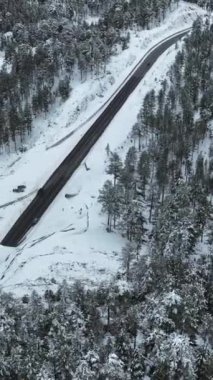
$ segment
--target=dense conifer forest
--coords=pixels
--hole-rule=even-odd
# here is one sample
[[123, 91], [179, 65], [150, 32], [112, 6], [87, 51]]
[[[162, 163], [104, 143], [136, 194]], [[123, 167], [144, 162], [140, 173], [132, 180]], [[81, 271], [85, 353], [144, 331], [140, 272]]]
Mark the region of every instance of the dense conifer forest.
[[[107, 146], [108, 163], [106, 168], [109, 178], [100, 190], [99, 199], [109, 232], [116, 231], [126, 237], [127, 243], [122, 252], [122, 268], [110, 284], [102, 284], [94, 289], [86, 289], [79, 281], [71, 286], [64, 282], [57, 291], [47, 290], [42, 297], [35, 292], [18, 299], [7, 293], [0, 294], [0, 379], [9, 380], [177, 380], [212, 380], [213, 368], [213, 260], [212, 251], [213, 235], [212, 231], [213, 221], [212, 199], [213, 187], [213, 29], [207, 20], [196, 19], [191, 35], [187, 37], [158, 93], [151, 91], [145, 97], [136, 123], [129, 138], [130, 146], [124, 161]], [[43, 30], [40, 37], [34, 37], [33, 24], [45, 20], [47, 1], [31, 2], [34, 6], [26, 9], [26, 14], [19, 14], [19, 7], [15, 18], [28, 20], [28, 26], [18, 33], [19, 42], [1, 40], [8, 55], [8, 64], [13, 65], [10, 74], [5, 68], [1, 74], [5, 89], [1, 94], [3, 104], [4, 118], [8, 118], [11, 104], [22, 113], [22, 106], [31, 108], [39, 91], [46, 87], [52, 95], [52, 86], [60, 70], [69, 75], [74, 61], [79, 63], [79, 48], [85, 45], [86, 33], [73, 52], [73, 60], [66, 61], [67, 55], [61, 54], [63, 62], [54, 61], [57, 67], [50, 70], [51, 62], [48, 48], [44, 50]], [[113, 17], [106, 17], [115, 6], [114, 2], [88, 2], [87, 6], [94, 15], [100, 7], [104, 17], [98, 26], [88, 27], [84, 22], [84, 28], [94, 34], [105, 33], [110, 41], [107, 45], [110, 50], [119, 34], [130, 11], [134, 9], [135, 15], [145, 11], [138, 1], [130, 1], [122, 13], [121, 28], [114, 28]], [[50, 43], [50, 53], [60, 58], [58, 51], [53, 52], [52, 48], [64, 50], [65, 38], [59, 43], [61, 34], [58, 30], [57, 17], [59, 11], [67, 19], [67, 2], [60, 2], [60, 8], [55, 7], [52, 12], [56, 27], [56, 43]], [[21, 67], [26, 64], [23, 53], [16, 57], [20, 47], [33, 49], [33, 38], [38, 46], [35, 53], [30, 55], [32, 64], [29, 68], [28, 83]], [[18, 27], [12, 24], [13, 17], [2, 25], [4, 34], [13, 28], [13, 35]], [[68, 10], [71, 19], [82, 12], [84, 8], [78, 1], [78, 9]], [[53, 38], [48, 26], [45, 21], [46, 37]], [[26, 103], [26, 94], [32, 94], [32, 104]], [[12, 1], [7, 3], [9, 13], [16, 9], [14, 5], [10, 11]], [[92, 55], [82, 54], [83, 59], [92, 59]], [[74, 33], [78, 25], [74, 23], [70, 33]], [[86, 75], [86, 69], [82, 65], [82, 75]], [[1, 3], [2, 13], [7, 9]], [[7, 131], [15, 132], [10, 126]], [[105, 62], [102, 56], [99, 63]], [[37, 49], [42, 57], [37, 56]], [[165, 7], [170, 5], [164, 1]]]

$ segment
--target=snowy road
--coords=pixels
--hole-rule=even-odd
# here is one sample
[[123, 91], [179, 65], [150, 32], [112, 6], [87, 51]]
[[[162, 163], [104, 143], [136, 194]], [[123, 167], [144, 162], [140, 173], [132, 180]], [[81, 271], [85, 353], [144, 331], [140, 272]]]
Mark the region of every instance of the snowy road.
[[39, 191], [36, 196], [9, 231], [2, 241], [2, 245], [11, 246], [15, 247], [22, 241], [26, 234], [38, 221], [61, 190], [70, 178], [110, 123], [114, 117], [124, 104], [128, 98], [135, 89], [150, 68], [159, 57], [163, 53], [172, 45], [174, 44], [188, 32], [191, 28], [188, 28], [180, 32], [173, 34], [154, 46], [148, 54], [142, 58], [141, 63], [135, 69], [118, 92], [109, 103], [105, 109], [88, 130], [75, 147], [67, 156], [53, 173], [44, 185]]

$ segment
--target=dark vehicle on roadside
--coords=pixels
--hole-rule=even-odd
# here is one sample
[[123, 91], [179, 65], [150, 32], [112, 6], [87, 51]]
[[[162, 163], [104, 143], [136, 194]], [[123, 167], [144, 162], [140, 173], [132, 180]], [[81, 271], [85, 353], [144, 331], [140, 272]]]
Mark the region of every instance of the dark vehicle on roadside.
[[14, 192], [18, 193], [23, 192], [25, 191], [26, 187], [25, 185], [20, 185], [18, 186], [16, 187], [18, 188], [14, 188], [13, 191]]

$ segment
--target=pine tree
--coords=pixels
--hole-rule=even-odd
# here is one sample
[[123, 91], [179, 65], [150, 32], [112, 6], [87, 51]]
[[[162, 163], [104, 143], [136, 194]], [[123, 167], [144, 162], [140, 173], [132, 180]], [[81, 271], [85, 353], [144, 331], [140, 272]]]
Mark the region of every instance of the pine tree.
[[122, 169], [122, 162], [118, 154], [115, 151], [114, 153], [110, 152], [109, 163], [109, 164], [106, 170], [107, 174], [113, 175], [114, 181], [114, 186], [115, 186], [117, 179], [120, 177]]
[[102, 190], [99, 191], [99, 195], [98, 200], [101, 203], [102, 207], [102, 211], [107, 213], [107, 227], [109, 231], [110, 232], [112, 228], [112, 223], [115, 229], [116, 223], [116, 219], [121, 215], [122, 197], [122, 190], [120, 186], [116, 185], [114, 186], [110, 180], [107, 180], [104, 185], [102, 189]]
[[145, 150], [141, 155], [138, 164], [138, 174], [139, 174], [142, 186], [144, 198], [145, 198], [146, 190], [146, 186], [148, 182], [150, 175], [150, 159], [149, 155]]

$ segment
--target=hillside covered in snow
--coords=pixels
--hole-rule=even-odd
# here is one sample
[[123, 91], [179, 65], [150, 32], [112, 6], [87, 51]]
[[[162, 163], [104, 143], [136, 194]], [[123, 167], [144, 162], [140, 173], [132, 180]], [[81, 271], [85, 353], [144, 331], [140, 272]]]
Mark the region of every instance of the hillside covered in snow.
[[[28, 235], [26, 241], [16, 250], [1, 247], [1, 266], [2, 286], [14, 290], [26, 291], [26, 287], [37, 284], [43, 288], [57, 276], [57, 282], [81, 278], [96, 283], [103, 279], [108, 279], [120, 268], [120, 254], [124, 241], [118, 234], [107, 234], [97, 198], [99, 190], [106, 177], [105, 164], [107, 157], [105, 149], [108, 144], [111, 150], [118, 149], [123, 156], [129, 144], [126, 138], [135, 122], [146, 92], [152, 89], [159, 89], [161, 81], [167, 77], [167, 72], [177, 53], [177, 47], [174, 46], [159, 59], [118, 114], [86, 160], [89, 171], [82, 165], [52, 205], [50, 209]], [[159, 26], [146, 30], [134, 27], [128, 31], [130, 37], [129, 46], [122, 50], [118, 44], [114, 45], [117, 50], [106, 65], [105, 70], [98, 73], [87, 73], [87, 78], [81, 79], [80, 73], [76, 68], [71, 80], [72, 90], [68, 99], [62, 104], [55, 103], [48, 112], [33, 119], [31, 135], [27, 137], [27, 151], [17, 149], [8, 153], [5, 145], [1, 157], [1, 193], [0, 218], [1, 238], [5, 234], [52, 172], [76, 143], [99, 114], [109, 99], [144, 54], [156, 43], [169, 35], [190, 26], [197, 16], [207, 14], [204, 10], [194, 5], [183, 2], [172, 6], [172, 11], [168, 11], [165, 18]], [[12, 191], [21, 185], [27, 186], [23, 194]], [[72, 195], [69, 199], [65, 198], [65, 194]]]
[[201, 1], [191, 3], [165, 0], [140, 1], [90, 0], [85, 1], [47, 0], [0, 1], [0, 239], [6, 233], [53, 171], [76, 144], [113, 97], [142, 57], [156, 44], [171, 35], [186, 28], [191, 28], [188, 34], [160, 56], [114, 118], [105, 132], [43, 216], [17, 248], [0, 246], [0, 380], [212, 380], [213, 366], [213, 211], [212, 204], [213, 182], [213, 31], [211, 2]]

